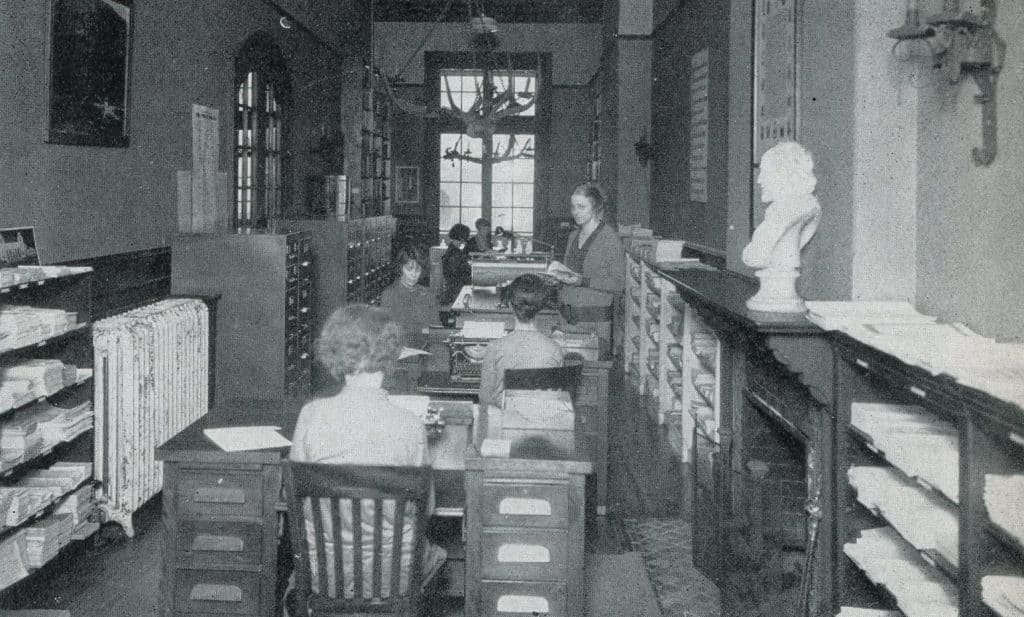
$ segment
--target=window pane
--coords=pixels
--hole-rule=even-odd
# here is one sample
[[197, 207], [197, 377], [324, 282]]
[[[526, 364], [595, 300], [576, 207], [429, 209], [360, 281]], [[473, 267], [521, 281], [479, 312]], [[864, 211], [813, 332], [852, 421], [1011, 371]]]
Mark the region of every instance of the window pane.
[[511, 182], [514, 178], [514, 169], [511, 161], [507, 161], [494, 164], [492, 167], [492, 178], [494, 182]]
[[459, 222], [459, 208], [441, 207], [439, 210], [439, 229], [444, 232], [446, 232], [455, 224]]
[[532, 208], [534, 204], [533, 193], [533, 185], [516, 184], [514, 185], [512, 205], [517, 208]]
[[481, 217], [481, 208], [463, 208], [461, 215], [461, 222], [471, 228], [471, 233], [475, 233], [475, 220]]
[[513, 194], [513, 185], [510, 183], [492, 183], [492, 206], [495, 208], [510, 207], [514, 204], [512, 200]]
[[[440, 169], [439, 178], [441, 182], [450, 181], [458, 182], [460, 175], [460, 165], [459, 161], [452, 161], [441, 159], [440, 162]], [[442, 149], [442, 157], [444, 151]]]
[[442, 182], [440, 187], [439, 200], [439, 206], [443, 207], [448, 206], [457, 206], [461, 203], [460, 194], [460, 186], [458, 183], [446, 182]]
[[[534, 160], [531, 158], [519, 158], [512, 162], [514, 169], [514, 180], [519, 183], [534, 183]], [[525, 143], [524, 139], [519, 143]]]
[[515, 232], [521, 234], [529, 234], [533, 232], [533, 213], [532, 209], [515, 209], [513, 212], [513, 227]]
[[462, 173], [461, 178], [463, 182], [474, 182], [478, 183], [481, 182], [482, 176], [482, 169], [479, 163], [468, 161], [462, 161]]
[[461, 203], [463, 207], [469, 206], [479, 208], [482, 204], [482, 192], [481, 185], [477, 183], [462, 183], [462, 198]]
[[500, 226], [506, 229], [510, 228], [512, 221], [512, 212], [511, 208], [498, 208], [496, 207], [492, 209], [492, 230]]

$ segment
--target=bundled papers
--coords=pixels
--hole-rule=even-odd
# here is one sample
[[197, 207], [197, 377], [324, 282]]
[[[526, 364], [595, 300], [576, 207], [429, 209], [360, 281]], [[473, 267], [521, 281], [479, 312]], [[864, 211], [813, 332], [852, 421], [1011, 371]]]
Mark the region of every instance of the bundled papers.
[[[0, 367], [0, 374], [5, 378], [23, 379], [30, 381], [34, 397], [42, 397], [52, 395], [65, 387], [65, 366], [60, 360], [52, 359], [33, 359], [21, 362], [15, 365]], [[73, 383], [75, 379], [75, 367], [71, 366], [70, 382]]]
[[73, 525], [71, 517], [65, 514], [56, 514], [45, 518], [25, 529], [26, 551], [29, 567], [40, 567], [57, 555], [60, 550], [70, 542], [73, 529]]
[[22, 379], [4, 378], [0, 383], [0, 413], [22, 406], [30, 402], [36, 398], [33, 393], [32, 382], [27, 379]]
[[869, 437], [874, 447], [884, 454], [885, 458], [909, 477], [918, 479], [935, 488], [955, 502], [959, 500], [959, 435], [956, 427], [951, 423], [944, 421], [916, 406], [856, 402], [851, 405], [851, 425]]
[[849, 483], [856, 489], [858, 501], [870, 510], [879, 512], [914, 548], [923, 551], [936, 551], [955, 567], [958, 563], [958, 517], [954, 508], [914, 484], [891, 467], [867, 467], [853, 466], [848, 469]]
[[18, 487], [38, 487], [49, 488], [57, 495], [65, 495], [92, 477], [92, 463], [86, 462], [57, 462], [48, 469], [37, 469], [26, 472], [17, 482]]
[[82, 486], [64, 499], [57, 508], [55, 513], [60, 514], [66, 514], [70, 515], [73, 525], [76, 527], [87, 521], [93, 510], [95, 504], [94, 497], [94, 488], [90, 483]]
[[20, 530], [3, 538], [0, 542], [0, 588], [6, 588], [29, 574], [28, 569], [28, 559], [26, 549], [25, 530]]
[[13, 305], [0, 305], [0, 351], [4, 351], [32, 345], [77, 327], [77, 313], [62, 310]]
[[54, 501], [58, 495], [51, 489], [44, 487], [1, 487], [0, 492], [0, 504], [6, 505], [4, 525], [12, 527], [19, 525], [33, 516]]
[[1024, 484], [1024, 475], [1017, 474], [1009, 475], [985, 474], [984, 500], [991, 522], [1024, 545]]
[[873, 583], [885, 587], [896, 597], [899, 608], [908, 617], [957, 617], [958, 596], [955, 585], [936, 570], [924, 564], [915, 550], [890, 527], [863, 530], [856, 542], [844, 544], [844, 552], [862, 570]]
[[66, 441], [70, 441], [86, 431], [92, 428], [94, 414], [89, 400], [78, 405], [68, 408], [54, 406], [47, 402], [40, 402], [19, 413], [19, 416], [25, 415], [36, 421], [37, 430], [42, 437], [44, 444], [44, 448]]
[[1014, 576], [1001, 576], [992, 575], [982, 577], [981, 581], [983, 602], [999, 615], [1006, 617], [1018, 617], [1024, 614], [1024, 577]]

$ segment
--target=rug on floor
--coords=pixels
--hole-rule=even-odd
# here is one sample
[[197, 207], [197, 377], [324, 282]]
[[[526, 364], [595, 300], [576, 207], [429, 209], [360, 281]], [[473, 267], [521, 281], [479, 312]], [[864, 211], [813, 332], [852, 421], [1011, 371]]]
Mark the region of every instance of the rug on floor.
[[680, 518], [632, 518], [624, 520], [624, 527], [635, 547], [642, 554], [647, 573], [656, 594], [663, 617], [719, 617], [721, 613], [719, 590], [716, 585], [697, 570], [692, 564], [692, 537], [689, 523]]
[[587, 617], [662, 617], [654, 591], [647, 576], [641, 555], [637, 551], [617, 554], [586, 554], [586, 577], [589, 591]]

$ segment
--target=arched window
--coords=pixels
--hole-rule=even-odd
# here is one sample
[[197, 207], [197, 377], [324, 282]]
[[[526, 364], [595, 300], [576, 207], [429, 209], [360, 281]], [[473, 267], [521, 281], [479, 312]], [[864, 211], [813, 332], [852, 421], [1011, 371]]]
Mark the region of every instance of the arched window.
[[247, 229], [265, 226], [268, 219], [280, 217], [287, 192], [287, 162], [286, 151], [287, 131], [286, 114], [290, 105], [291, 87], [283, 57], [277, 45], [268, 34], [258, 33], [251, 36], [242, 46], [236, 58], [235, 67], [236, 108], [235, 113], [235, 202], [234, 217], [236, 229]]

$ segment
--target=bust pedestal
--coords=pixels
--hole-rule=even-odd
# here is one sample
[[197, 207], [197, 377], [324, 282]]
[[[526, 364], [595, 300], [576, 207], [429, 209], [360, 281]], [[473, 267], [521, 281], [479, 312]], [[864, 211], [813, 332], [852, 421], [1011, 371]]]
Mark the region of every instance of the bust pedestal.
[[787, 270], [769, 268], [755, 272], [760, 282], [758, 292], [746, 301], [746, 305], [750, 310], [755, 311], [779, 313], [803, 313], [807, 308], [797, 292], [795, 284], [800, 272], [796, 268]]

